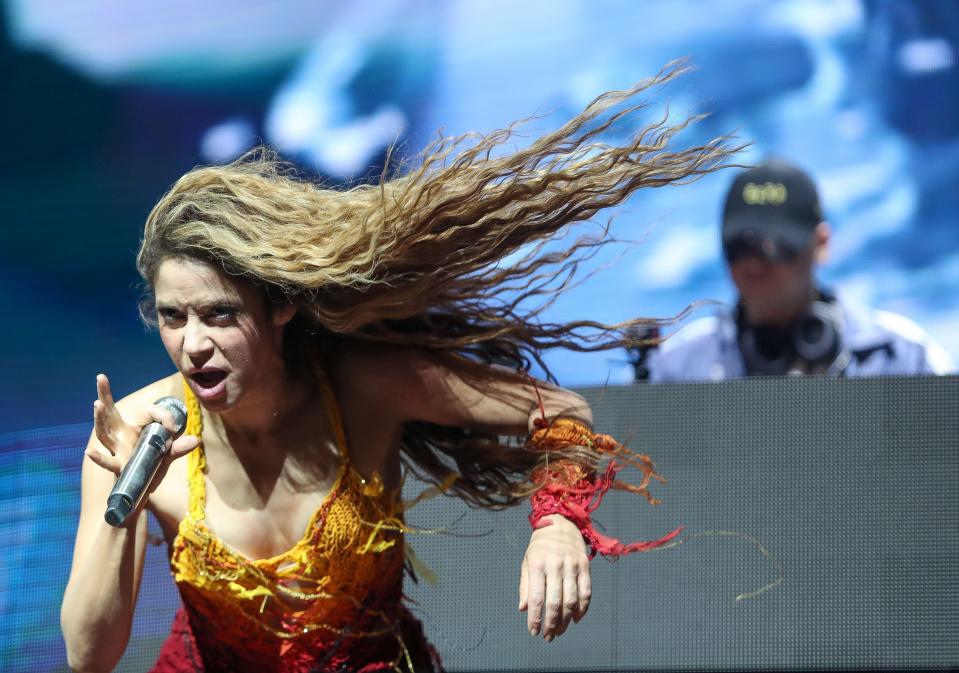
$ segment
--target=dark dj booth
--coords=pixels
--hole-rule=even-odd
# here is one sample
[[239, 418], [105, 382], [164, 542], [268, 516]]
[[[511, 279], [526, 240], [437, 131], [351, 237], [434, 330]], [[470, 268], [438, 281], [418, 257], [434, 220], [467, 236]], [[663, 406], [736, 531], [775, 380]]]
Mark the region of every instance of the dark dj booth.
[[[625, 539], [651, 539], [684, 525], [684, 544], [611, 562], [593, 561], [593, 604], [586, 618], [549, 645], [526, 634], [525, 616], [516, 610], [518, 570], [528, 536], [525, 506], [502, 512], [474, 511], [452, 498], [437, 497], [419, 504], [408, 514], [408, 523], [425, 530], [408, 537], [418, 559], [435, 574], [436, 582], [409, 583], [407, 592], [450, 671], [533, 671], [933, 669], [959, 666], [959, 378], [771, 379], [721, 383], [591, 388], [582, 391], [594, 405], [597, 427], [650, 454], [669, 483], [653, 490], [664, 502], [654, 508], [631, 494], [612, 493], [596, 517], [607, 533]], [[66, 670], [57, 614], [67, 574], [79, 499], [79, 465], [88, 426], [67, 426], [0, 437], [0, 476], [3, 480], [0, 577], [0, 670], [22, 672]], [[178, 600], [160, 547], [151, 548], [132, 639], [119, 671], [146, 671], [165, 635]], [[779, 585], [752, 598], [735, 600], [780, 579]]]
[[[653, 508], [637, 497], [615, 492], [597, 514], [607, 533], [626, 539], [652, 539], [683, 524], [689, 542], [671, 549], [625, 557], [617, 562], [593, 561], [593, 602], [587, 617], [549, 645], [526, 634], [524, 618], [516, 612], [518, 567], [528, 538], [525, 508], [496, 514], [472, 511], [455, 527], [465, 535], [493, 531], [481, 538], [411, 537], [416, 554], [438, 574], [438, 585], [410, 587], [449, 669], [457, 671], [548, 671], [884, 669], [959, 667], [959, 378], [817, 379], [752, 380], [722, 383], [593, 388], [583, 391], [594, 405], [597, 427], [650, 454], [669, 483], [653, 490], [664, 502]], [[427, 502], [411, 518], [422, 526], [443, 527], [467, 509], [447, 499]], [[782, 571], [782, 584], [756, 597], [737, 602], [736, 597], [774, 582]]]

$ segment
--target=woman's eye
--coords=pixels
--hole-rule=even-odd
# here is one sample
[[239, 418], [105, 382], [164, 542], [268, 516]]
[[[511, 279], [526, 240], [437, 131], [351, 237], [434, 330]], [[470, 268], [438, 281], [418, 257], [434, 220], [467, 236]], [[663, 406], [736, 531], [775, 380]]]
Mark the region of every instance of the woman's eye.
[[231, 322], [235, 319], [237, 312], [234, 307], [226, 306], [219, 306], [212, 308], [209, 315], [211, 320], [220, 324]]
[[158, 314], [165, 324], [174, 323], [182, 320], [182, 316], [179, 311], [169, 308], [162, 308], [158, 310]]

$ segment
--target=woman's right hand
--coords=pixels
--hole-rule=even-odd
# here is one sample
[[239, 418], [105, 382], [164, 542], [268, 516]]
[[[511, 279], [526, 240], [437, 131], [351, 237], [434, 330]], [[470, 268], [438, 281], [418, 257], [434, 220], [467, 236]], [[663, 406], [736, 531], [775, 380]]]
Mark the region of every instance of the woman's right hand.
[[[122, 657], [130, 636], [146, 555], [149, 522], [141, 510], [150, 500], [145, 496], [135, 514], [127, 517], [122, 526], [110, 526], [104, 515], [108, 495], [131, 456], [144, 426], [156, 421], [172, 431], [174, 427], [173, 418], [169, 411], [151, 404], [155, 399], [176, 389], [174, 385], [183, 385], [176, 376], [154, 383], [115, 404], [107, 377], [102, 374], [96, 377], [97, 399], [94, 403], [94, 429], [85, 451], [81, 480], [81, 505], [70, 575], [64, 594], [60, 618], [70, 669], [86, 671], [112, 671]], [[198, 447], [198, 438], [191, 436], [180, 436], [164, 456], [147, 493], [154, 492], [173, 460]]]
[[[175, 431], [174, 418], [168, 409], [155, 405], [150, 405], [128, 414], [127, 419], [121, 415], [114, 402], [107, 377], [103, 374], [98, 374], [96, 381], [98, 398], [94, 403], [94, 432], [101, 446], [89, 446], [85, 453], [94, 463], [118, 476], [130, 458], [143, 427], [152, 422], [160, 422], [172, 435]], [[161, 481], [172, 461], [188, 453], [198, 446], [199, 442], [198, 438], [192, 435], [183, 435], [172, 442], [148, 491], [152, 492]]]

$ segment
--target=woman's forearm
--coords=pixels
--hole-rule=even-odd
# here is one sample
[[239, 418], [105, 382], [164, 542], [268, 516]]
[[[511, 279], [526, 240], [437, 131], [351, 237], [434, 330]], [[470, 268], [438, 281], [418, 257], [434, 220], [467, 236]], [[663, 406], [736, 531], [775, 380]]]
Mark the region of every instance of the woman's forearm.
[[61, 625], [66, 645], [69, 667], [75, 671], [111, 671], [122, 656], [129, 638], [146, 545], [147, 515], [142, 511], [127, 526], [115, 527], [103, 522], [82, 562], [71, 577], [66, 589], [61, 609]]

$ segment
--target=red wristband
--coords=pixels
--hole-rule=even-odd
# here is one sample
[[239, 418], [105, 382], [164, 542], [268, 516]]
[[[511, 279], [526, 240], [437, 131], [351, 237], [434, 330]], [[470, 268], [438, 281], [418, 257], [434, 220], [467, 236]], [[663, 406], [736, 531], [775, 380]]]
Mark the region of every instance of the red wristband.
[[531, 497], [532, 510], [529, 516], [529, 521], [535, 530], [552, 524], [544, 517], [557, 513], [576, 525], [590, 549], [591, 560], [598, 553], [608, 557], [619, 557], [630, 553], [647, 551], [662, 546], [679, 535], [683, 528], [678, 528], [660, 539], [649, 541], [641, 541], [625, 544], [614, 538], [601, 534], [593, 524], [590, 516], [600, 505], [605, 495], [613, 485], [619, 468], [615, 461], [611, 461], [603, 475], [599, 476], [573, 461], [561, 460], [533, 472], [532, 479], [538, 488]]

